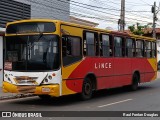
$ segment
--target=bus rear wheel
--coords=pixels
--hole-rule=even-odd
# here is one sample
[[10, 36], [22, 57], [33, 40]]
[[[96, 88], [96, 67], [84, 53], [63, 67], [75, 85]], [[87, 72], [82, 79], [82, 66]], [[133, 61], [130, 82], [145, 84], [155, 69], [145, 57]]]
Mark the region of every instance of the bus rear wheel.
[[93, 86], [91, 81], [90, 78], [85, 78], [84, 82], [83, 83], [82, 89], [81, 98], [83, 100], [87, 100], [91, 98], [93, 93]]
[[134, 91], [138, 89], [139, 79], [138, 73], [137, 75], [136, 72], [133, 76], [132, 81], [132, 85], [130, 87], [132, 91]]

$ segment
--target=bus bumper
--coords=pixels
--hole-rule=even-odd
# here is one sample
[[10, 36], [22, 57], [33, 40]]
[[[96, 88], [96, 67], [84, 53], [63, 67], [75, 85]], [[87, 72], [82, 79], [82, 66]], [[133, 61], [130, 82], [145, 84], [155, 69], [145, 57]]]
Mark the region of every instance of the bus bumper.
[[3, 82], [3, 86], [2, 89], [3, 87], [3, 92], [8, 93], [6, 92], [10, 93], [25, 94], [29, 93], [37, 95], [48, 95], [56, 97], [59, 97], [60, 95], [60, 91], [59, 84], [49, 85], [33, 86], [17, 86], [7, 82]]

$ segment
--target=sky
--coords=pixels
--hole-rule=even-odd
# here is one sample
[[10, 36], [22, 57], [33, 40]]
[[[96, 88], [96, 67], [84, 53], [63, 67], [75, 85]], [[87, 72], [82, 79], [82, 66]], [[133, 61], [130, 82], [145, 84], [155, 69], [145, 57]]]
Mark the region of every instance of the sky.
[[[118, 30], [118, 19], [120, 19], [121, 0], [70, 0], [71, 2], [70, 6], [71, 10], [71, 15], [76, 17], [94, 22], [98, 23], [99, 24], [98, 28], [103, 28], [103, 29], [107, 28], [111, 29]], [[141, 25], [146, 25], [150, 23], [153, 23], [153, 13], [151, 12], [151, 8], [154, 4], [155, 1], [156, 3], [157, 16], [158, 20], [155, 22], [157, 23], [156, 25], [157, 29], [158, 27], [160, 28], [160, 4], [160, 0], [125, 0], [125, 22], [126, 24], [125, 29], [128, 29], [128, 26], [134, 25], [134, 24], [138, 23]]]

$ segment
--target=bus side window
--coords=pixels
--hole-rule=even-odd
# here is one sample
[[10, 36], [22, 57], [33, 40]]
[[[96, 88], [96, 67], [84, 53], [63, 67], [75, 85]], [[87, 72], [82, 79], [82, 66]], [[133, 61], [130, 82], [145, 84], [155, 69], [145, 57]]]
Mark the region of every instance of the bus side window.
[[111, 42], [111, 37], [109, 35], [103, 34], [101, 35], [100, 44], [100, 55], [106, 57], [112, 56]]
[[62, 37], [62, 53], [63, 57], [67, 55], [66, 53], [67, 49], [67, 46], [66, 37]]
[[129, 38], [127, 38], [126, 41], [126, 56], [129, 57], [133, 57], [134, 55], [134, 46], [135, 48], [134, 43], [133, 39]]
[[149, 41], [145, 41], [145, 54], [147, 58], [151, 58], [152, 56], [152, 51], [151, 53], [152, 48], [151, 50], [152, 46], [151, 48], [151, 42]]
[[95, 56], [99, 54], [99, 49], [98, 45], [99, 47], [98, 38], [98, 34], [93, 32], [84, 32], [83, 35], [83, 46], [84, 50], [83, 48], [83, 54], [89, 56]]
[[152, 42], [152, 58], [154, 58], [158, 55], [155, 54], [157, 54], [156, 49], [156, 42]]
[[144, 41], [142, 40], [136, 40], [136, 57], [144, 57]]
[[121, 52], [124, 52], [123, 49], [123, 39], [120, 37], [114, 37], [114, 53], [115, 57], [120, 57], [124, 56], [124, 53]]
[[68, 65], [77, 61], [81, 59], [82, 58], [81, 49], [82, 49], [81, 44], [81, 39], [80, 37], [70, 36], [63, 36], [62, 39], [62, 48], [63, 64], [64, 66]]

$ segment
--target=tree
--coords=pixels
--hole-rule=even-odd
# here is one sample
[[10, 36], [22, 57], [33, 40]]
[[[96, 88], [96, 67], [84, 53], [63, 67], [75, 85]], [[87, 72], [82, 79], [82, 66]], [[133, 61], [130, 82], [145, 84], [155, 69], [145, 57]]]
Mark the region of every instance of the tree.
[[[148, 25], [141, 26], [138, 22], [137, 25], [138, 26], [132, 25], [128, 27], [131, 32], [136, 35], [143, 35], [144, 34], [143, 29], [147, 27]], [[136, 28], [137, 26], [137, 30]]]

